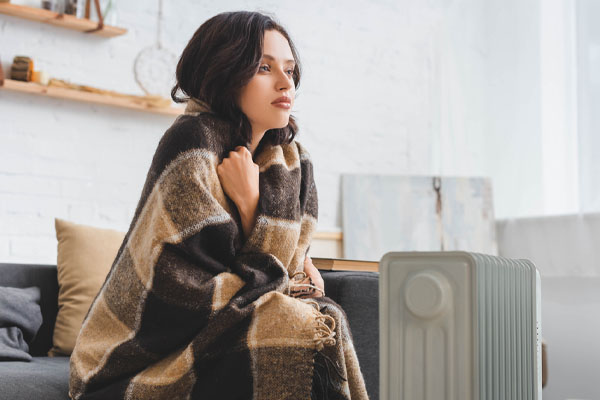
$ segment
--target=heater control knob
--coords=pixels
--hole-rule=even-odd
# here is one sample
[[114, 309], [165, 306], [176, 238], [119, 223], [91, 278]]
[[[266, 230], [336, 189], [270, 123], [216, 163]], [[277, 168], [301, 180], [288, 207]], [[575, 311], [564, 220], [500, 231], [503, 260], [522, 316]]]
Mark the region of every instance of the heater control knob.
[[441, 315], [447, 308], [450, 297], [450, 293], [451, 289], [448, 280], [440, 273], [436, 271], [423, 271], [413, 276], [406, 282], [405, 291], [405, 303], [410, 312], [419, 318], [428, 319]]

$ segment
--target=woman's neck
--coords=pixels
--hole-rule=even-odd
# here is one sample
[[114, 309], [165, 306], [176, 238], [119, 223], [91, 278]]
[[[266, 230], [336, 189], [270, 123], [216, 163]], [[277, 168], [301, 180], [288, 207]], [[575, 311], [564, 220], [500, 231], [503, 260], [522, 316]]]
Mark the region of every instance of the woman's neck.
[[260, 132], [262, 133], [256, 133], [258, 134], [253, 133], [252, 138], [250, 145], [250, 149], [249, 150], [253, 156], [260, 142], [264, 136], [265, 132]]

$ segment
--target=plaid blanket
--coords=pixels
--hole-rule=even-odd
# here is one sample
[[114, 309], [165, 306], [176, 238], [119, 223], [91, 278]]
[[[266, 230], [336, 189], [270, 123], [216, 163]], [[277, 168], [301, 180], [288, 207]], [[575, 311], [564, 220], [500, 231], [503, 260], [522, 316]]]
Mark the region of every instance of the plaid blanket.
[[163, 135], [153, 158], [133, 220], [104, 283], [87, 313], [70, 360], [69, 396], [73, 399], [306, 399], [314, 398], [368, 399], [346, 317], [340, 306], [327, 297], [302, 298], [303, 264], [317, 221], [317, 196], [309, 153], [296, 141], [282, 145], [266, 145], [258, 155], [260, 195], [256, 223], [248, 238], [244, 240], [240, 217], [234, 204], [223, 192], [216, 171], [217, 166], [236, 145], [229, 124], [210, 113], [202, 102], [190, 101], [186, 110]]

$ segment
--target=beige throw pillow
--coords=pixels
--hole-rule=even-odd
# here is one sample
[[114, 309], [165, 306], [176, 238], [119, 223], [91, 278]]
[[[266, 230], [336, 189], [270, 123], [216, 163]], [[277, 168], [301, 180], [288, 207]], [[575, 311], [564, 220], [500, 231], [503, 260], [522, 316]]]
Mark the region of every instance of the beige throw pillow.
[[57, 256], [57, 268], [59, 289], [58, 302], [58, 313], [54, 329], [53, 346], [48, 353], [49, 356], [69, 356], [72, 352], [84, 318], [92, 302], [105, 280], [125, 236], [125, 233], [110, 229], [104, 229], [72, 223], [55, 217], [56, 236], [58, 241]]

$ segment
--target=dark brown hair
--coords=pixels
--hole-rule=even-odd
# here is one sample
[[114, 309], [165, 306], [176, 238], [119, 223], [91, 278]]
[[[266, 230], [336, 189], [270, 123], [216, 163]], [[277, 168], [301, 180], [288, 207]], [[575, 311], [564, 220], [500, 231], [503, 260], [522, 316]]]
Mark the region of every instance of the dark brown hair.
[[[242, 87], [246, 85], [257, 72], [263, 55], [264, 32], [270, 30], [277, 30], [287, 39], [296, 63], [293, 73], [295, 89], [299, 88], [301, 69], [296, 48], [285, 29], [271, 17], [258, 12], [238, 11], [221, 13], [204, 22], [196, 31], [181, 54], [176, 71], [176, 83], [171, 92], [171, 98], [178, 103], [186, 102], [191, 98], [199, 99], [207, 103], [216, 115], [233, 123], [235, 134], [240, 136], [245, 142], [250, 142], [252, 133], [251, 124], [236, 102]], [[294, 138], [298, 129], [295, 119], [291, 114], [287, 127], [268, 130], [265, 134], [264, 139], [274, 144], [290, 143]], [[180, 89], [187, 97], [179, 97], [175, 94]]]

